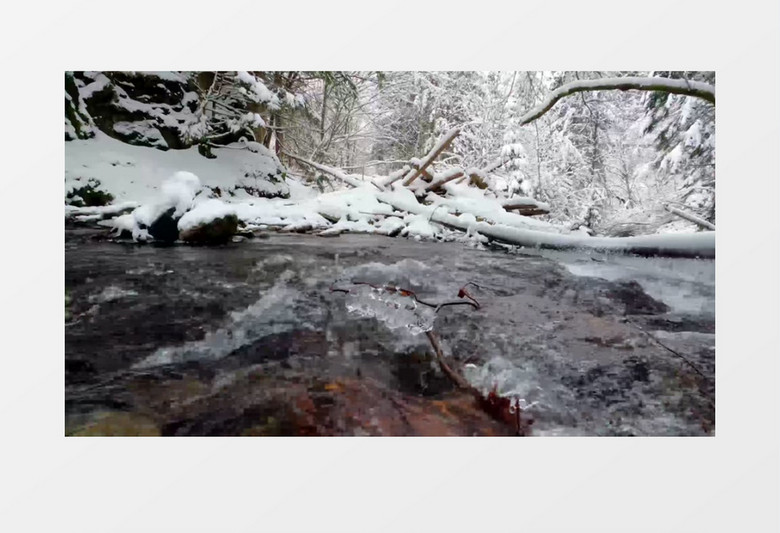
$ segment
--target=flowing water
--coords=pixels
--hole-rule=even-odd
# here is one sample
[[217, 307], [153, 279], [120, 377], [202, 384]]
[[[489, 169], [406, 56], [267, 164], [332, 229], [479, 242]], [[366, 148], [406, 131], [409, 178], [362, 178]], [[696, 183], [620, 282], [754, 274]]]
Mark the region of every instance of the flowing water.
[[[137, 433], [170, 435], [389, 434], [495, 434], [500, 431], [453, 399], [453, 386], [436, 367], [425, 331], [436, 331], [451, 365], [477, 387], [517, 399], [534, 421], [533, 435], [714, 435], [715, 301], [714, 260], [654, 259], [532, 251], [483, 251], [452, 243], [430, 243], [368, 235], [344, 235], [333, 239], [304, 235], [275, 235], [214, 248], [182, 246], [163, 247], [105, 242], [89, 230], [67, 230], [66, 241], [65, 413], [67, 434]], [[458, 291], [469, 282], [468, 290], [480, 309], [463, 304], [433, 308], [419, 303], [459, 302]]]

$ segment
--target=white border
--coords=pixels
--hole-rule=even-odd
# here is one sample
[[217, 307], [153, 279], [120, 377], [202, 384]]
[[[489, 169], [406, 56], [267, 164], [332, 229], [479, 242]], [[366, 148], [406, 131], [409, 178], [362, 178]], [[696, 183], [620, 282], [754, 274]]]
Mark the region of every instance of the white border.
[[[503, 3], [487, 0], [467, 3], [383, 2], [246, 2], [238, 4], [154, 1], [123, 3], [87, 1], [40, 4], [25, 2], [5, 11], [0, 34], [3, 63], [2, 192], [3, 365], [0, 377], [2, 443], [0, 529], [7, 531], [494, 531], [778, 531], [779, 459], [778, 331], [780, 127], [780, 8], [776, 1], [719, 2], [655, 0], [632, 5], [624, 0]], [[214, 68], [297, 69], [681, 69], [716, 70], [718, 91], [717, 432], [716, 438], [380, 439], [67, 439], [63, 438], [62, 213], [62, 72], [67, 69], [209, 69]]]

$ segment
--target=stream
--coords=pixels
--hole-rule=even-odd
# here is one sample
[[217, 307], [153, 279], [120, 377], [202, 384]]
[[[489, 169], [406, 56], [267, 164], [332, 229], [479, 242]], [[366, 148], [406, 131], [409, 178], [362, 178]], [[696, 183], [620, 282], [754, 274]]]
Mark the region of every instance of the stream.
[[[474, 406], [438, 369], [424, 329], [433, 325], [449, 362], [477, 388], [517, 399], [533, 423], [531, 435], [713, 435], [715, 418], [715, 263], [711, 260], [649, 258], [503, 249], [479, 250], [457, 243], [434, 243], [370, 235], [346, 235], [330, 238], [293, 234], [272, 234], [218, 247], [160, 246], [105, 241], [103, 232], [86, 229], [65, 230], [66, 323], [65, 328], [65, 422], [67, 435], [133, 434], [150, 435], [508, 435], [512, 432]], [[426, 302], [452, 301], [465, 283], [481, 307], [450, 306], [421, 318], [422, 327], [404, 328], [399, 316], [380, 319], [359, 311], [363, 296], [330, 291], [353, 281], [402, 287]]]

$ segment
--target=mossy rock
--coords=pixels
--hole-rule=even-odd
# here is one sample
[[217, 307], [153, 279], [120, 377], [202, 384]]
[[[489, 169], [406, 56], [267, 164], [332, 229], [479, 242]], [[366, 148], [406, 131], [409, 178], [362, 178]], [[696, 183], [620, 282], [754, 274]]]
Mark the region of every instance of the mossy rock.
[[183, 241], [196, 244], [224, 244], [231, 241], [232, 237], [238, 232], [238, 216], [231, 214], [213, 220], [207, 223], [198, 225], [181, 232], [180, 237]]
[[66, 201], [71, 205], [82, 207], [91, 207], [104, 206], [108, 205], [114, 201], [113, 195], [99, 189], [100, 181], [90, 177], [87, 184], [81, 187], [73, 189], [66, 194]]
[[143, 416], [134, 413], [126, 412], [116, 411], [101, 414], [94, 420], [71, 434], [73, 436], [161, 436], [160, 430], [153, 421]]

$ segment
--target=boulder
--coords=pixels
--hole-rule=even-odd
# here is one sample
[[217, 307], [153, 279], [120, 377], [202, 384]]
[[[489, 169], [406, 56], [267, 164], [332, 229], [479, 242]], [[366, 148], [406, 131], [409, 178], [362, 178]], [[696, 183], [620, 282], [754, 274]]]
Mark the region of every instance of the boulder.
[[178, 219], [173, 216], [176, 210], [176, 207], [171, 207], [155, 220], [148, 229], [148, 233], [157, 241], [165, 243], [172, 243], [179, 239]]
[[[76, 71], [70, 74], [74, 85], [79, 89], [67, 93], [68, 81], [66, 77], [66, 138], [81, 137], [88, 134], [76, 121], [79, 117], [74, 111], [83, 108], [82, 115], [91, 117], [95, 127], [111, 137], [130, 144], [164, 150], [189, 148], [195, 140], [188, 135], [187, 125], [191, 121], [198, 102], [197, 87], [186, 73], [119, 71], [89, 72]], [[68, 98], [76, 104], [74, 110], [68, 107]]]
[[231, 241], [233, 236], [237, 233], [238, 227], [238, 217], [233, 214], [229, 214], [222, 217], [216, 218], [208, 222], [196, 225], [181, 232], [180, 238], [186, 242], [197, 244], [224, 244]]

